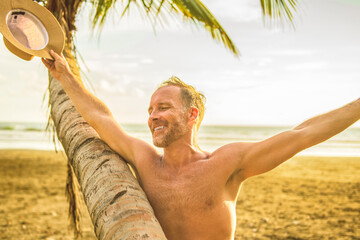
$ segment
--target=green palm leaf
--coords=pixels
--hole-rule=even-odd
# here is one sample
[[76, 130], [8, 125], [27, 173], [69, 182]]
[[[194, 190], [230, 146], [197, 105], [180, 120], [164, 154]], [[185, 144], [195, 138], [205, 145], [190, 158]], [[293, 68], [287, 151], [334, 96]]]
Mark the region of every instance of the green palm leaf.
[[[239, 55], [239, 51], [224, 29], [222, 27], [213, 15], [200, 0], [121, 0], [121, 3], [125, 5], [122, 16], [127, 12], [128, 12], [132, 3], [136, 5], [140, 9], [144, 10], [146, 14], [154, 25], [159, 22], [165, 19], [165, 14], [168, 16], [173, 17], [177, 15], [183, 16], [185, 20], [190, 20], [197, 26], [203, 27], [210, 32], [212, 38], [223, 43], [225, 46], [237, 56]], [[297, 10], [298, 0], [260, 0], [261, 5], [264, 17], [268, 16], [272, 20], [283, 20], [289, 22], [294, 28], [294, 12]], [[95, 0], [91, 2], [92, 4], [92, 18], [93, 28], [102, 27], [110, 9], [115, 6], [117, 0]]]
[[[125, 6], [121, 16], [128, 12], [132, 3], [144, 11], [154, 25], [155, 24], [162, 20], [166, 20], [165, 17], [183, 16], [185, 20], [189, 20], [197, 26], [203, 27], [211, 33], [212, 38], [221, 42], [232, 52], [237, 56], [240, 54], [237, 48], [226, 32], [212, 14], [200, 0], [129, 0], [125, 1], [121, 1]], [[109, 11], [116, 4], [117, 0], [96, 0], [92, 2], [92, 18], [93, 28], [98, 27], [102, 27]]]
[[293, 14], [296, 10], [298, 6], [298, 0], [260, 0], [261, 5], [264, 17], [268, 16], [271, 20], [284, 20], [292, 24], [293, 28], [294, 26], [294, 14]]

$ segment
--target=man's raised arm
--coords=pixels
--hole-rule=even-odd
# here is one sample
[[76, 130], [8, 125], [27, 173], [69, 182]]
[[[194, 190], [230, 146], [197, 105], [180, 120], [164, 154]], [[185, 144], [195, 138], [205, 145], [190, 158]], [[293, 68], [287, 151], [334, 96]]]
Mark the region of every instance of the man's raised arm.
[[305, 149], [322, 142], [341, 132], [353, 124], [360, 119], [360, 98], [344, 106], [337, 109], [310, 119], [291, 130], [279, 134], [260, 142], [254, 143], [243, 144], [239, 153], [240, 157], [238, 158], [236, 170], [241, 174], [243, 179], [266, 172], [272, 169], [293, 156], [297, 153]]
[[114, 119], [112, 114], [105, 104], [87, 90], [81, 81], [72, 73], [68, 64], [63, 55], [60, 56], [51, 50], [50, 53], [53, 56], [54, 60], [42, 59], [42, 61], [49, 71], [51, 75], [61, 83], [64, 89], [72, 101], [75, 107], [85, 120], [96, 130], [99, 135], [113, 150], [117, 152], [128, 162], [136, 166], [136, 162], [137, 156], [135, 155], [154, 153], [155, 149], [150, 145], [143, 141], [132, 137], [125, 133], [121, 127], [117, 123]]

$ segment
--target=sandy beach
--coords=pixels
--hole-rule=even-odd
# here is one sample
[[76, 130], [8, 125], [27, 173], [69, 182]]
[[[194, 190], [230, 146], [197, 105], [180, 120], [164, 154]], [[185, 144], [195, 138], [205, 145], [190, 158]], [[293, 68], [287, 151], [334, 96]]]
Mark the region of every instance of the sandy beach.
[[[249, 179], [243, 184], [237, 205], [237, 226], [235, 239], [360, 239], [360, 157], [298, 157], [292, 159], [269, 173]], [[45, 239], [49, 240], [62, 239], [72, 239], [72, 233], [68, 230], [67, 211], [67, 205], [65, 195], [66, 161], [64, 154], [47, 151], [19, 150], [0, 150], [0, 239]], [[83, 239], [95, 239], [93, 228], [86, 210], [83, 206], [82, 216]]]

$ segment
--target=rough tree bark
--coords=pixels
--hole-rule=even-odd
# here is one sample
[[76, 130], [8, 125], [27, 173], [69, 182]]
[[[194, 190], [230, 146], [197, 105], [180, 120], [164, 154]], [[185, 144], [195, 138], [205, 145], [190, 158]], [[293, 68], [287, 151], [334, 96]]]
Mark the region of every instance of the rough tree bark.
[[[51, 109], [51, 114], [56, 130], [57, 136], [63, 147], [80, 185], [91, 218], [93, 223], [96, 236], [100, 239], [150, 239], [154, 240], [159, 239], [166, 239], [161, 227], [157, 220], [145, 194], [141, 188], [127, 165], [120, 156], [113, 152], [108, 145], [101, 140], [98, 135], [78, 113], [59, 82], [49, 75], [49, 93]], [[73, 73], [79, 76], [79, 71], [74, 57], [69, 46], [66, 46], [63, 53], [68, 61]]]

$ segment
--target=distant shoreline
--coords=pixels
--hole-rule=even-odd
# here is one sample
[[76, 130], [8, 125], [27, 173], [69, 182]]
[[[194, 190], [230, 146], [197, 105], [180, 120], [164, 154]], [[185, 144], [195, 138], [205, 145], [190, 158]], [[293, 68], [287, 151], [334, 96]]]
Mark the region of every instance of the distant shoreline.
[[[229, 143], [236, 142], [252, 142], [261, 141], [289, 129], [287, 126], [257, 126], [205, 125], [200, 128], [198, 142], [203, 149], [211, 152], [220, 147]], [[45, 130], [45, 125], [41, 123], [22, 123], [0, 122], [0, 149], [30, 149], [51, 150], [55, 149], [52, 140], [51, 134]], [[350, 128], [337, 135], [325, 142], [299, 153], [299, 155], [314, 156], [356, 156], [360, 157], [360, 128]], [[145, 124], [124, 124], [122, 126], [126, 132], [133, 136], [144, 140], [152, 144], [152, 138], [150, 132]], [[59, 142], [57, 146], [61, 145]]]

